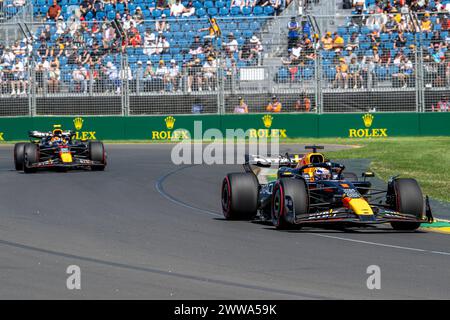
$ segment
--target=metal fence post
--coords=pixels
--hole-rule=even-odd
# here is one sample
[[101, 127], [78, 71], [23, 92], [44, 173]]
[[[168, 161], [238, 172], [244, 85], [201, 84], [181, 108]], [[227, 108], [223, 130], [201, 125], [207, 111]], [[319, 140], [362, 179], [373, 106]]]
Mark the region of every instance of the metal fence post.
[[315, 70], [315, 82], [316, 84], [314, 89], [315, 93], [316, 109], [317, 107], [316, 113], [320, 114], [323, 112], [322, 107], [322, 83], [321, 79], [322, 75], [321, 70], [321, 58], [320, 53], [316, 51], [316, 55]]
[[129, 96], [128, 75], [128, 56], [126, 52], [125, 53], [121, 55], [121, 67], [119, 73], [119, 78], [121, 82], [121, 90], [120, 95], [121, 93], [122, 109], [122, 116], [128, 116], [129, 114]]

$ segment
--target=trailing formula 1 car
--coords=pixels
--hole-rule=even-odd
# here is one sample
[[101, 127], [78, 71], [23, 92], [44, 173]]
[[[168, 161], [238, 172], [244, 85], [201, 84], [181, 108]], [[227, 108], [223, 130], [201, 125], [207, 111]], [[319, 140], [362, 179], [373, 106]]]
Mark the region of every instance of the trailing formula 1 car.
[[[376, 224], [388, 223], [396, 230], [415, 230], [424, 222], [433, 220], [427, 196], [425, 200], [416, 179], [392, 177], [384, 190], [372, 188], [372, 183], [366, 178], [375, 177], [372, 172], [363, 172], [361, 181], [355, 173], [346, 172], [343, 164], [331, 162], [325, 158], [323, 154], [316, 152], [321, 146], [306, 146], [313, 151], [302, 155], [283, 155], [266, 157], [246, 155], [244, 166], [245, 172], [228, 174], [223, 180], [221, 194], [223, 215], [227, 219], [245, 219], [269, 222], [279, 229], [308, 226], [324, 227], [331, 226], [340, 228], [357, 227], [366, 227]], [[268, 181], [269, 172], [274, 172], [272, 180]]]
[[103, 171], [106, 166], [106, 153], [103, 143], [99, 141], [82, 141], [74, 139], [77, 133], [70, 131], [63, 131], [60, 125], [55, 125], [53, 130], [48, 132], [33, 131], [29, 131], [30, 143], [16, 143], [14, 149], [14, 162], [16, 170], [22, 170], [26, 173], [33, 173], [40, 169], [48, 169], [52, 168], [62, 170], [88, 168], [94, 171]]

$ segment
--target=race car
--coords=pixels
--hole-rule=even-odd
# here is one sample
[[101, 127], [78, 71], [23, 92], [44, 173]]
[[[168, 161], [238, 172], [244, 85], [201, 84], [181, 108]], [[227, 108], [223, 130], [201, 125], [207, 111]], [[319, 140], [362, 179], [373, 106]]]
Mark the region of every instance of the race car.
[[332, 162], [316, 151], [324, 146], [305, 146], [313, 151], [299, 156], [290, 154], [264, 157], [256, 155], [245, 155], [244, 172], [227, 174], [222, 183], [221, 194], [222, 213], [227, 220], [246, 219], [272, 223], [277, 229], [300, 228], [306, 226], [347, 228], [356, 227], [368, 227], [377, 224], [389, 223], [396, 230], [416, 230], [423, 223], [433, 220], [428, 198], [424, 198], [420, 187], [415, 179], [392, 177], [384, 190], [372, 188], [372, 183], [367, 179], [375, 176], [372, 172], [363, 172], [361, 181], [355, 173], [346, 172], [343, 164]]
[[26, 173], [33, 173], [40, 169], [48, 169], [53, 168], [62, 170], [88, 168], [94, 171], [103, 171], [106, 166], [106, 153], [103, 143], [99, 141], [83, 141], [75, 139], [76, 133], [72, 131], [63, 131], [60, 125], [55, 125], [53, 130], [48, 132], [33, 131], [29, 131], [30, 143], [16, 143], [14, 149], [14, 162], [16, 170], [22, 170]]

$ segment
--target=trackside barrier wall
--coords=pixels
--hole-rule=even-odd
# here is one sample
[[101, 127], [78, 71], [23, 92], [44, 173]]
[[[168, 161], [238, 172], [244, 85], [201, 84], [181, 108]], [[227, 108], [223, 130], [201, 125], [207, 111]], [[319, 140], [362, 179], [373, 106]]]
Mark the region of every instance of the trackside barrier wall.
[[93, 117], [22, 117], [0, 118], [0, 141], [9, 141], [26, 140], [28, 130], [50, 130], [54, 124], [61, 124], [63, 128], [75, 130], [79, 139], [122, 140], [141, 140], [166, 141], [170, 139], [176, 129], [183, 129], [180, 137], [185, 139], [187, 131], [195, 139], [194, 125], [195, 121], [201, 121], [201, 128], [197, 128], [197, 135], [201, 135], [208, 129], [213, 128], [220, 129], [225, 137], [227, 129], [238, 129], [249, 130], [250, 136], [267, 137], [279, 136], [281, 140], [287, 138], [310, 137], [371, 138], [409, 136], [450, 136], [450, 113], [392, 113], [340, 114], [262, 114], [230, 115], [180, 115], [129, 117], [115, 116]]

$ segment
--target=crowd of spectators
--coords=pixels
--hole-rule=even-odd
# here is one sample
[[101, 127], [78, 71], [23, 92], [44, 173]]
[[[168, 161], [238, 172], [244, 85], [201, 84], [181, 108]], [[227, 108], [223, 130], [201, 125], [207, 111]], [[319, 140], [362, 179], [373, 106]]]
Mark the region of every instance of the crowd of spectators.
[[320, 37], [316, 34], [312, 34], [308, 21], [301, 23], [294, 18], [288, 23], [288, 55], [281, 60], [288, 69], [292, 80], [301, 79], [296, 77], [299, 67], [307, 67], [320, 55], [323, 68], [323, 78], [332, 88], [361, 88], [379, 85], [408, 88], [415, 86], [414, 78], [418, 59], [423, 59], [424, 77], [426, 87], [442, 87], [450, 85], [450, 53], [448, 49], [450, 25], [450, 1], [406, 0], [353, 0], [353, 14], [344, 25], [338, 26], [334, 32], [326, 32]]
[[[70, 16], [66, 15], [67, 8], [61, 6], [60, 0], [53, 0], [45, 13], [45, 22], [32, 41], [24, 39], [11, 46], [0, 48], [0, 94], [22, 95], [26, 93], [26, 84], [30, 76], [30, 67], [36, 72], [38, 93], [45, 89], [49, 93], [59, 92], [63, 89], [73, 92], [111, 92], [120, 93], [123, 79], [128, 79], [132, 83], [131, 88], [135, 92], [185, 90], [189, 92], [193, 91], [214, 90], [217, 86], [217, 69], [220, 65], [225, 71], [225, 75], [228, 79], [235, 74], [239, 65], [258, 65], [262, 63], [262, 43], [255, 33], [242, 37], [242, 31], [238, 30], [240, 38], [236, 38], [233, 31], [222, 34], [215, 19], [203, 19], [202, 27], [195, 30], [191, 29], [193, 41], [175, 41], [174, 35], [180, 27], [174, 29], [177, 17], [190, 17], [196, 13], [196, 2], [176, 0], [157, 0], [154, 7], [133, 4], [130, 0], [82, 0]], [[278, 6], [282, 1], [235, 1], [230, 2], [230, 7]], [[144, 10], [152, 11], [159, 10], [163, 13], [151, 23], [145, 21]], [[99, 12], [105, 12], [108, 8], [116, 10], [114, 17], [103, 15], [101, 19], [97, 20]], [[16, 58], [21, 61], [20, 70], [13, 67]], [[126, 68], [123, 62], [123, 57], [127, 52], [128, 62]], [[186, 19], [186, 24], [192, 23]]]

